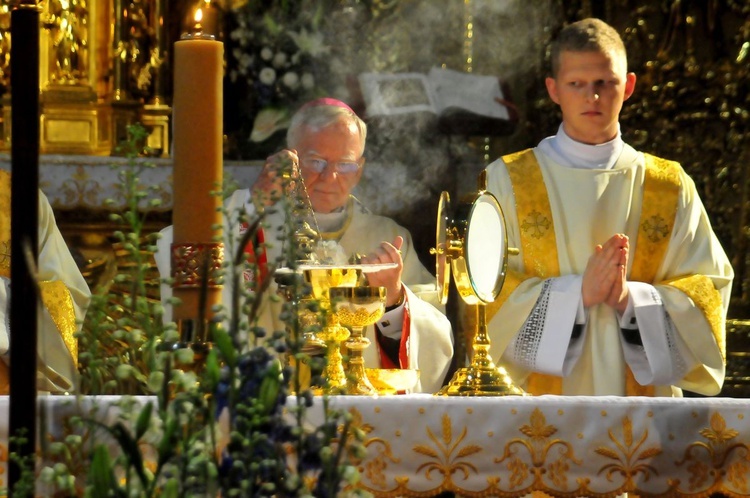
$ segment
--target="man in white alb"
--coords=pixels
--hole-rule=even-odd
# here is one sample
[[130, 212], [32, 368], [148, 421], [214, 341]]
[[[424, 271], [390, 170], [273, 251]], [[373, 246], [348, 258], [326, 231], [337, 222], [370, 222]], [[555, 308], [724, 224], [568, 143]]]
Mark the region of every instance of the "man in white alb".
[[520, 248], [519, 256], [510, 256], [508, 278], [497, 301], [487, 308], [492, 357], [501, 360], [515, 381], [532, 394], [680, 396], [682, 389], [713, 396], [722, 388], [725, 365], [725, 321], [733, 276], [732, 266], [715, 235], [692, 180], [677, 163], [636, 151], [621, 139], [618, 117], [623, 104], [634, 92], [636, 76], [628, 72], [625, 48], [616, 30], [598, 19], [588, 19], [565, 26], [552, 48], [552, 73], [546, 80], [548, 94], [561, 107], [563, 119], [557, 134], [542, 141], [536, 148], [508, 155], [488, 166], [488, 190], [497, 196], [506, 216], [509, 246]]

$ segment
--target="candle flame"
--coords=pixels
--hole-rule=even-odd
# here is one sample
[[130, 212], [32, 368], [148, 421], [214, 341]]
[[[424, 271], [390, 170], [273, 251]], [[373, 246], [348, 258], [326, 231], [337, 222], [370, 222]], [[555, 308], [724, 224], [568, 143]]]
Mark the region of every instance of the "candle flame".
[[194, 21], [198, 24], [202, 21], [203, 14], [202, 13], [202, 9], [200, 8], [198, 8], [195, 13], [194, 17]]

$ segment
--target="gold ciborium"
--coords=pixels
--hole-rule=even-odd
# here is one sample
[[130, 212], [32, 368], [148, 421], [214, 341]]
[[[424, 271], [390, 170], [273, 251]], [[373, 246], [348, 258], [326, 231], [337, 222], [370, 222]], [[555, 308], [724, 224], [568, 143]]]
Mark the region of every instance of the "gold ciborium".
[[369, 380], [364, 365], [363, 351], [370, 345], [370, 340], [364, 336], [364, 328], [375, 323], [385, 313], [386, 291], [385, 287], [366, 287], [329, 287], [329, 297], [332, 309], [339, 322], [351, 329], [351, 334], [344, 344], [348, 350], [349, 360], [347, 364], [347, 379], [344, 393], [351, 395], [370, 395], [378, 393]]
[[345, 387], [347, 383], [340, 346], [350, 335], [349, 330], [340, 324], [337, 315], [333, 312], [329, 298], [329, 288], [352, 288], [357, 284], [361, 276], [361, 268], [356, 266], [343, 266], [339, 267], [324, 265], [302, 265], [301, 268], [305, 277], [305, 281], [311, 286], [311, 298], [318, 301], [325, 315], [325, 322], [320, 331], [306, 338], [305, 346], [313, 346], [318, 344], [322, 341], [325, 345], [327, 363], [323, 374], [328, 384], [326, 389], [330, 392], [334, 392]]

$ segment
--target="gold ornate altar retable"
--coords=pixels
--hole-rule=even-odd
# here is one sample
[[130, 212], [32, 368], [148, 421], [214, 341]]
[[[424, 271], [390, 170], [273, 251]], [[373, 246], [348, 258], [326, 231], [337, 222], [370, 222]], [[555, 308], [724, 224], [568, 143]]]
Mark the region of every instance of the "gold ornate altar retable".
[[[36, 3], [40, 13], [40, 152], [50, 154], [117, 155], [117, 145], [127, 137], [127, 126], [139, 121], [150, 130], [147, 144], [156, 156], [169, 155], [169, 119], [172, 109], [166, 104], [165, 91], [168, 74], [168, 36], [166, 19], [170, 2], [162, 0], [42, 0]], [[9, 150], [11, 137], [10, 121], [12, 116], [9, 65], [10, 43], [10, 8], [7, 2], [0, 4], [0, 92], [2, 96], [2, 131], [0, 135], [0, 148]]]

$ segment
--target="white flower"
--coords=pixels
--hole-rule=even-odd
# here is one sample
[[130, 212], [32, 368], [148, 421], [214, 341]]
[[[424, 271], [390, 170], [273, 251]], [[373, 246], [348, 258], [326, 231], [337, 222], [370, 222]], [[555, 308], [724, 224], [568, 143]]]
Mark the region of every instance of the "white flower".
[[294, 72], [291, 71], [284, 74], [282, 78], [282, 82], [289, 88], [293, 90], [299, 86], [299, 79], [298, 75]]
[[266, 85], [272, 85], [276, 79], [276, 73], [274, 69], [269, 67], [266, 67], [261, 70], [259, 74], [259, 78], [260, 82]]
[[247, 53], [243, 53], [239, 59], [238, 58], [238, 63], [239, 67], [244, 69], [245, 68], [249, 68], [253, 61], [253, 57]]
[[284, 67], [284, 66], [287, 62], [288, 57], [286, 53], [282, 52], [279, 52], [274, 55], [273, 59], [272, 64], [274, 67], [279, 68]]
[[272, 49], [268, 47], [265, 47], [261, 50], [260, 55], [262, 59], [267, 61], [272, 59], [274, 54]]
[[301, 81], [302, 87], [307, 90], [314, 88], [315, 84], [315, 80], [313, 75], [309, 73], [304, 73], [301, 79]]
[[230, 34], [230, 39], [235, 40], [239, 40], [243, 38], [245, 30], [241, 28], [237, 28], [237, 29], [231, 31]]
[[303, 27], [299, 32], [289, 31], [288, 33], [302, 53], [309, 53], [312, 57], [318, 57], [329, 53], [330, 48], [324, 44], [324, 37], [323, 33], [319, 31], [309, 32]]

